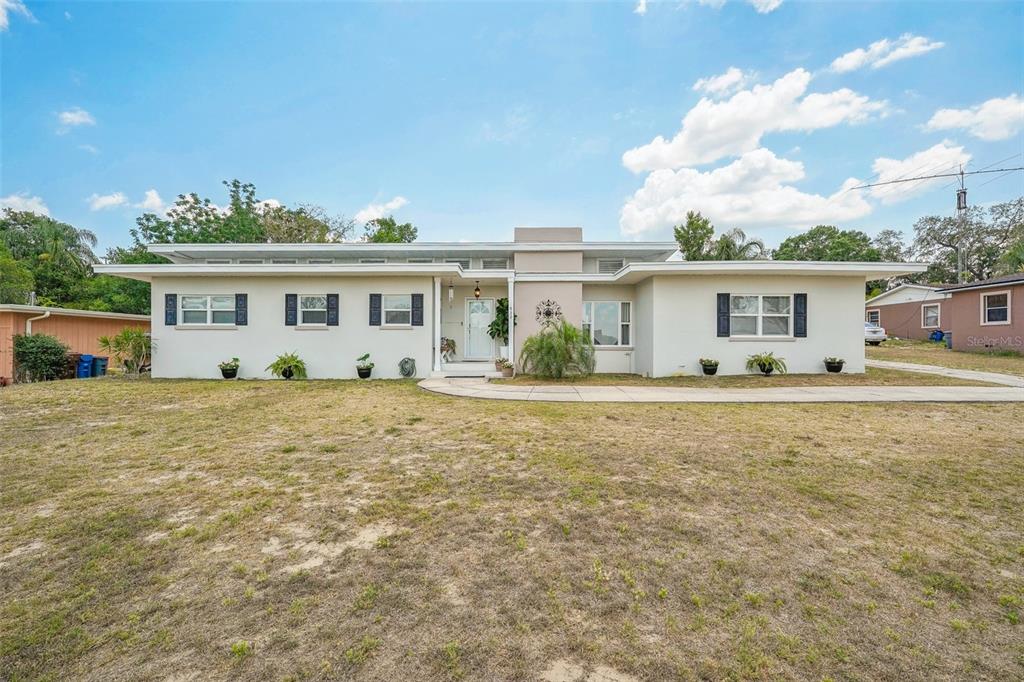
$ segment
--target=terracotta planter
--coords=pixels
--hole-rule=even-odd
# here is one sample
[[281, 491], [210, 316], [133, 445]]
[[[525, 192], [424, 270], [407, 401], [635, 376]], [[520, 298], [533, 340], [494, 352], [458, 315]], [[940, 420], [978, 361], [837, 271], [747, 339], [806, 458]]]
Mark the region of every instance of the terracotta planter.
[[502, 376], [508, 378], [513, 376], [514, 368], [510, 367], [503, 367], [499, 369], [502, 371]]

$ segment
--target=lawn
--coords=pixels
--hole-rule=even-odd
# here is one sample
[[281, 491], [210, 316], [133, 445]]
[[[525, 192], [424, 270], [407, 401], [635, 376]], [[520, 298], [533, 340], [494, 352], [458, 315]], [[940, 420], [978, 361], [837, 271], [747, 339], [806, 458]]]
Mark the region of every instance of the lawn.
[[551, 379], [530, 375], [521, 375], [508, 379], [492, 379], [494, 383], [526, 385], [563, 384], [592, 385], [623, 385], [704, 388], [755, 388], [825, 386], [929, 386], [968, 385], [981, 386], [996, 385], [985, 382], [963, 380], [933, 375], [869, 367], [865, 373], [807, 374], [774, 374], [767, 377], [758, 374], [719, 376], [683, 376], [647, 378], [634, 374], [597, 374]]
[[322, 382], [132, 381], [108, 379], [19, 386], [0, 391], [0, 679], [504, 680], [569, 679], [584, 669], [620, 680], [709, 679], [919, 680], [1018, 679], [1024, 674], [1024, 407], [1013, 404], [721, 405], [525, 404], [466, 400], [425, 393], [410, 382]]
[[899, 340], [889, 340], [877, 347], [867, 346], [866, 356], [870, 359], [928, 364], [959, 369], [985, 371], [1024, 376], [1024, 355], [1010, 351], [976, 352], [953, 351], [946, 348], [944, 344], [925, 341]]

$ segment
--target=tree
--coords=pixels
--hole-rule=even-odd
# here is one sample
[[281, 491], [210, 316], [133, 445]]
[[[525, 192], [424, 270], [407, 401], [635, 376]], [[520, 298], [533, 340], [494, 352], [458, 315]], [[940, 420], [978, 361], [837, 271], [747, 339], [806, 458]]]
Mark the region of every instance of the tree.
[[364, 228], [364, 240], [368, 242], [383, 243], [409, 243], [416, 240], [418, 233], [417, 228], [410, 223], [397, 224], [392, 215], [382, 218], [375, 219], [367, 222]]
[[703, 217], [700, 212], [687, 211], [685, 224], [674, 227], [674, 235], [684, 259], [688, 261], [706, 260], [711, 248], [712, 239], [714, 234], [714, 228], [709, 219]]
[[19, 304], [27, 304], [29, 295], [34, 289], [34, 279], [30, 270], [15, 259], [4, 245], [0, 243], [0, 303]]
[[929, 281], [957, 282], [957, 250], [961, 250], [964, 267], [963, 275], [966, 282], [988, 279], [1013, 266], [1013, 259], [1006, 256], [1018, 242], [1024, 239], [1024, 196], [1012, 201], [994, 205], [987, 209], [977, 206], [970, 206], [962, 220], [955, 216], [924, 216], [914, 224], [915, 238], [913, 248], [915, 257], [934, 263], [925, 274]]
[[818, 225], [802, 234], [787, 238], [772, 254], [774, 260], [855, 261], [876, 262], [882, 260], [882, 254], [867, 234], [856, 230], [843, 230], [831, 225]]
[[767, 250], [762, 240], [758, 239], [747, 239], [745, 232], [737, 227], [723, 234], [713, 243], [711, 260], [751, 260], [763, 258], [766, 254]]
[[96, 236], [92, 233], [35, 213], [4, 209], [0, 222], [0, 242], [20, 264], [31, 272], [36, 290], [41, 298], [63, 303], [72, 299], [91, 275], [91, 266], [97, 259], [92, 250], [96, 243]]
[[330, 216], [322, 206], [301, 204], [297, 208], [291, 209], [281, 206], [266, 209], [261, 216], [266, 241], [273, 243], [322, 243], [339, 242], [349, 237], [354, 229], [354, 221], [343, 216]]

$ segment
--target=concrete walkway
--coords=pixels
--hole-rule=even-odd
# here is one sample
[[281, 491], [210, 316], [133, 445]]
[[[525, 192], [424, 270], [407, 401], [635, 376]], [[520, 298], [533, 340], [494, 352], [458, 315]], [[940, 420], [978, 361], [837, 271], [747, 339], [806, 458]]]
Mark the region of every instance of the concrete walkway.
[[937, 375], [959, 379], [981, 381], [1020, 388], [1024, 388], [1024, 377], [991, 372], [957, 369], [931, 365], [926, 365], [889, 361], [866, 359], [865, 362], [868, 367], [905, 371]]
[[1024, 402], [1024, 390], [1009, 387], [935, 386], [849, 386], [787, 387], [743, 389], [695, 388], [650, 386], [545, 385], [533, 386], [489, 383], [486, 379], [472, 378], [456, 379], [423, 379], [418, 385], [426, 390], [453, 396], [503, 400], [574, 402], [734, 403], [776, 402], [780, 403], [867, 402]]

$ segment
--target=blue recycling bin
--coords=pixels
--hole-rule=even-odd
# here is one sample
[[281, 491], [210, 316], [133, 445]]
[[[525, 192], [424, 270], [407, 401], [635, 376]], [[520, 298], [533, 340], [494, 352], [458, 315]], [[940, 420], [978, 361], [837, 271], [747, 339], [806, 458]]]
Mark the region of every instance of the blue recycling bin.
[[78, 364], [76, 368], [76, 378], [89, 378], [92, 374], [93, 355], [88, 354], [84, 354], [80, 356]]
[[91, 366], [91, 376], [95, 377], [106, 376], [108, 365], [108, 357], [99, 356], [95, 356], [92, 361]]

